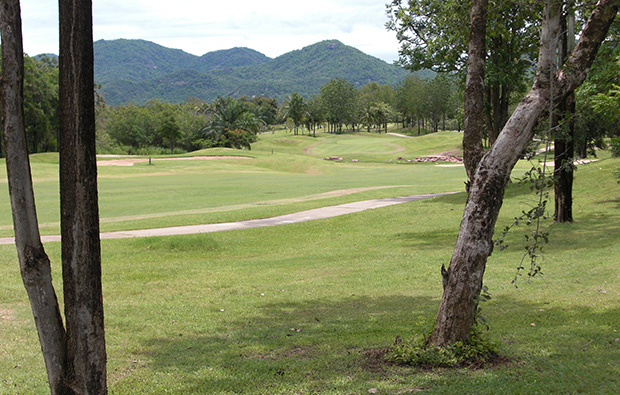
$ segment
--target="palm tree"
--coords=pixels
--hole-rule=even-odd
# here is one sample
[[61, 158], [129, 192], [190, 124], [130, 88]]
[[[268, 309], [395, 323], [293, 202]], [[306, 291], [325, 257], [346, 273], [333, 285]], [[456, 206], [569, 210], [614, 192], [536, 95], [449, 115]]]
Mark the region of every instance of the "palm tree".
[[286, 104], [286, 118], [292, 120], [294, 127], [294, 134], [297, 135], [299, 127], [302, 123], [304, 117], [305, 109], [305, 103], [303, 98], [298, 92], [293, 92]]
[[374, 120], [378, 126], [379, 132], [380, 134], [382, 125], [385, 129], [387, 134], [387, 124], [393, 116], [394, 112], [392, 108], [386, 103], [382, 102], [372, 103], [371, 107], [374, 111]]
[[367, 126], [367, 130], [369, 134], [370, 132], [371, 127], [375, 122], [375, 118], [374, 103], [367, 103], [361, 110], [360, 119], [360, 123]]
[[256, 136], [264, 126], [264, 122], [253, 114], [245, 105], [229, 97], [225, 98], [219, 97], [213, 104], [213, 114], [212, 118], [208, 124], [202, 131], [206, 138], [213, 140], [218, 145], [235, 148], [247, 148], [251, 150], [250, 143], [256, 141]]

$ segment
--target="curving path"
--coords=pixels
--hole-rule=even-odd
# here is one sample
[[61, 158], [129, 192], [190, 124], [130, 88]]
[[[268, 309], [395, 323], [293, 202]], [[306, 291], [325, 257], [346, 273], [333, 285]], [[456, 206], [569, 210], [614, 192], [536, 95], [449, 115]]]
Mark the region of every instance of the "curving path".
[[[303, 211], [269, 218], [248, 220], [236, 222], [195, 225], [148, 229], [111, 232], [105, 232], [100, 235], [101, 239], [113, 239], [181, 235], [205, 233], [262, 227], [289, 224], [333, 217], [378, 208], [419, 200], [458, 193], [461, 192], [447, 192], [443, 193], [413, 195], [401, 197], [377, 199], [355, 202]], [[42, 242], [60, 242], [60, 235], [41, 236]], [[14, 237], [0, 238], [0, 244], [14, 244]]]

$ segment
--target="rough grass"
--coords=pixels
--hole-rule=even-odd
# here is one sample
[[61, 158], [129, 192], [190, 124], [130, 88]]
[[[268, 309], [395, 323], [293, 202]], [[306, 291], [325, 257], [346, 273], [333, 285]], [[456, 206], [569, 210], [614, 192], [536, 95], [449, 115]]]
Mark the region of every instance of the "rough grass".
[[[547, 225], [552, 233], [543, 264], [544, 276], [530, 280], [521, 277], [516, 288], [510, 284], [522, 255], [522, 235], [530, 229], [520, 228], [508, 235], [509, 250], [490, 256], [485, 281], [493, 298], [481, 307], [491, 329], [489, 335], [511, 362], [483, 370], [455, 369], [422, 370], [386, 364], [378, 351], [392, 344], [396, 336], [413, 337], [431, 326], [441, 295], [440, 265], [450, 259], [464, 204], [463, 194], [403, 204], [330, 219], [276, 227], [188, 236], [103, 241], [103, 274], [108, 354], [108, 374], [111, 394], [269, 394], [318, 393], [322, 394], [381, 393], [485, 394], [506, 393], [616, 393], [620, 385], [620, 310], [619, 228], [620, 188], [610, 172], [620, 167], [618, 159], [607, 159], [578, 168], [575, 186], [575, 224]], [[45, 374], [32, 319], [12, 246], [0, 246], [0, 394], [47, 394]], [[533, 200], [527, 187], [509, 185], [499, 225], [503, 227]], [[421, 167], [409, 175], [422, 179], [428, 170], [428, 188], [445, 184], [444, 173], [432, 173], [433, 169], [444, 169], [451, 178], [450, 169], [423, 165], [395, 165], [378, 161], [374, 167], [388, 172]], [[347, 177], [335, 177], [341, 171], [347, 174], [349, 165], [316, 162], [336, 190]], [[55, 280], [60, 280], [58, 243], [45, 245], [52, 258]], [[353, 173], [368, 185], [381, 179], [381, 172], [367, 164], [368, 173], [379, 172], [365, 180], [366, 171]], [[146, 174], [124, 187], [139, 189], [151, 175]], [[287, 146], [291, 151], [304, 149], [304, 142]], [[251, 152], [264, 161], [259, 144]], [[286, 139], [305, 142], [307, 135], [297, 139], [287, 134]], [[182, 206], [185, 200], [182, 193], [177, 199]], [[280, 198], [283, 187], [271, 199]], [[208, 176], [197, 172], [197, 179]]]

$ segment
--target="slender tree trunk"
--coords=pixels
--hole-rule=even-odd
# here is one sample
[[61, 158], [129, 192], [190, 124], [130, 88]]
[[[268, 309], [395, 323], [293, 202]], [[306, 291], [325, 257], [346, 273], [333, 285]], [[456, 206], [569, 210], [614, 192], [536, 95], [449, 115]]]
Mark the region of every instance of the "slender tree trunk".
[[498, 131], [501, 132], [507, 121], [509, 117], [509, 111], [510, 97], [512, 90], [509, 86], [505, 85], [502, 88], [502, 93], [500, 99], [500, 117]]
[[106, 394], [106, 359], [102, 292], [95, 140], [95, 118], [93, 64], [92, 0], [59, 0], [60, 33], [60, 54], [59, 63], [60, 95], [59, 123], [60, 127], [60, 185], [63, 276], [66, 321], [68, 344], [68, 377], [71, 387], [80, 394]]
[[482, 139], [484, 124], [484, 77], [486, 46], [486, 25], [488, 5], [488, 0], [473, 0], [470, 15], [470, 30], [468, 68], [464, 98], [464, 119], [465, 119], [463, 140], [464, 164], [469, 179], [473, 180], [476, 168], [483, 154]]
[[[555, 211], [554, 218], [555, 222], [568, 223], [573, 221], [572, 209], [573, 169], [572, 163], [574, 159], [574, 131], [575, 97], [574, 92], [570, 92], [560, 104], [558, 108], [558, 113], [554, 118], [557, 127], [563, 120], [565, 123], [565, 127], [560, 127], [556, 134], [554, 141], [554, 177], [556, 181], [554, 187], [554, 193]], [[574, 48], [574, 10], [572, 2], [567, 3], [567, 9], [562, 18], [562, 43], [561, 58], [563, 62]]]
[[554, 222], [567, 223], [573, 222], [572, 209], [572, 194], [574, 174], [573, 173], [574, 147], [574, 124], [572, 115], [575, 113], [575, 99], [574, 92], [571, 92], [562, 102], [558, 108], [559, 113], [554, 116], [555, 127], [562, 121], [566, 122], [565, 127], [560, 126], [557, 132], [561, 134], [554, 139], [554, 176], [555, 180], [554, 189], [554, 201], [555, 205]]
[[541, 32], [541, 41], [537, 75], [533, 87], [517, 107], [488, 153], [483, 157], [478, 166], [470, 190], [453, 256], [448, 269], [442, 269], [444, 291], [433, 331], [429, 340], [433, 345], [444, 346], [467, 339], [474, 324], [478, 298], [480, 294], [487, 259], [493, 249], [493, 232], [503, 200], [504, 191], [511, 172], [521, 153], [533, 136], [536, 124], [548, 107], [551, 97], [563, 97], [582, 83], [618, 10], [618, 0], [600, 0], [594, 10], [583, 31], [579, 42], [564, 69], [552, 74], [560, 28], [561, 1], [547, 0]]
[[489, 131], [489, 145], [493, 144], [506, 123], [508, 119], [508, 113], [510, 92], [510, 88], [504, 84], [499, 86], [489, 88], [491, 99], [491, 108], [492, 116], [489, 116], [489, 122], [490, 126]]
[[[569, 130], [566, 137], [559, 137], [554, 140], [554, 166], [554, 177], [556, 181], [554, 185], [554, 193], [555, 211], [554, 218], [555, 222], [564, 223], [568, 223], [573, 222], [572, 208], [573, 171], [572, 162], [574, 159], [574, 148], [573, 139], [574, 133], [572, 118], [565, 121], [569, 123]], [[568, 103], [564, 103], [563, 107], [573, 105], [573, 111], [567, 110], [567, 114], [574, 114], [574, 95], [572, 94], [567, 97]]]
[[24, 124], [23, 101], [23, 83], [24, 71], [20, 8], [18, 0], [5, 0], [0, 6], [0, 26], [2, 45], [2, 102], [4, 139], [7, 155], [6, 162], [15, 234], [15, 239], [22, 278], [28, 295], [45, 363], [51, 394], [60, 394], [71, 393], [64, 385], [64, 368], [66, 359], [65, 346], [65, 332], [52, 280], [50, 262], [42, 246], [39, 233]]

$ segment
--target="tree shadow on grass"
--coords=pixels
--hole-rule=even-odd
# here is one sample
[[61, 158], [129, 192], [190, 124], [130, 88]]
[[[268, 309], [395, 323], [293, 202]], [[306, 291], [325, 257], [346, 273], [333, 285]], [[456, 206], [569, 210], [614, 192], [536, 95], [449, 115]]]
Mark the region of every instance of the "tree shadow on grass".
[[[482, 313], [489, 320], [494, 336], [499, 338], [501, 352], [513, 360], [515, 366], [503, 368], [488, 376], [485, 385], [501, 389], [508, 389], [508, 393], [615, 393], [620, 385], [620, 369], [617, 363], [620, 357], [620, 310], [614, 307], [604, 307], [590, 302], [590, 298], [586, 294], [569, 306], [559, 305], [552, 300], [536, 302], [524, 299], [515, 293], [507, 292], [502, 295], [494, 296], [492, 306], [482, 306]], [[460, 376], [452, 385], [458, 385], [458, 381], [469, 381], [470, 379]]]
[[458, 228], [454, 229], [441, 229], [427, 230], [416, 232], [402, 232], [393, 236], [401, 242], [403, 246], [416, 250], [427, 249], [436, 250], [440, 246], [453, 246], [457, 240], [458, 232]]
[[370, 298], [352, 296], [339, 301], [317, 300], [298, 303], [266, 303], [251, 315], [225, 322], [211, 333], [199, 334], [195, 333], [147, 340], [143, 345], [151, 361], [150, 368], [154, 373], [173, 374], [175, 381], [183, 393], [367, 393], [370, 388], [379, 387], [382, 393], [406, 393], [410, 390], [428, 389], [433, 393], [496, 393], [501, 390], [510, 393], [609, 393], [619, 385], [620, 333], [620, 310], [613, 308], [595, 308], [587, 305], [557, 306], [521, 299], [525, 297], [507, 292], [494, 298], [490, 306], [484, 306], [484, 313], [492, 328], [490, 334], [499, 344], [501, 353], [511, 359], [508, 364], [477, 372], [465, 369], [440, 369], [429, 371], [384, 364], [377, 360], [373, 350], [389, 346], [397, 334], [408, 339], [430, 328], [439, 301], [435, 298], [398, 296]]
[[177, 383], [185, 393], [343, 393], [353, 386], [366, 393], [369, 381], [381, 381], [393, 370], [401, 369], [368, 363], [367, 349], [386, 347], [399, 335], [405, 338], [429, 326], [432, 313], [436, 308], [438, 300], [427, 297], [396, 296], [375, 298], [351, 296], [337, 301], [319, 299], [314, 301], [265, 303], [253, 314], [223, 322], [215, 332], [204, 334], [189, 333], [171, 337], [150, 339], [144, 343], [143, 348], [152, 362], [149, 368], [156, 372], [174, 372]]
[[563, 224], [553, 224], [551, 230], [550, 241], [548, 249], [550, 252], [557, 248], [561, 251], [567, 249], [578, 249], [582, 248], [593, 249], [607, 248], [618, 245], [618, 235], [620, 235], [620, 213], [607, 212], [603, 215], [598, 214], [596, 215], [580, 216], [575, 218], [575, 223]]
[[616, 198], [615, 198], [604, 200], [598, 200], [593, 202], [593, 204], [598, 205], [611, 205], [615, 206], [616, 210], [618, 208], [620, 208], [620, 197]]

